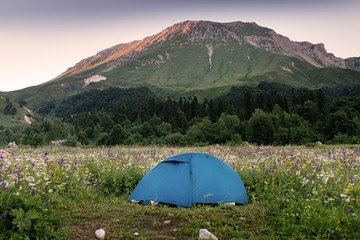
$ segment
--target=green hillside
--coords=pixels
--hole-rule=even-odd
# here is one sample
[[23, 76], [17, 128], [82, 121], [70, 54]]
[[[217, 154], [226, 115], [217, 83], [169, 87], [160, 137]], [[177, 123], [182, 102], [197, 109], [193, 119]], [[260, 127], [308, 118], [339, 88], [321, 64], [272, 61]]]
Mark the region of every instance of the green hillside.
[[[46, 104], [61, 104], [65, 99], [87, 91], [105, 89], [111, 87], [131, 88], [138, 87], [147, 87], [159, 97], [164, 98], [168, 97], [175, 98], [197, 95], [200, 100], [206, 98], [215, 98], [228, 93], [233, 86], [244, 86], [255, 87], [262, 81], [284, 84], [298, 88], [304, 87], [310, 89], [327, 88], [327, 93], [335, 96], [360, 95], [360, 71], [336, 68], [318, 68], [298, 58], [275, 54], [262, 48], [256, 47], [240, 39], [229, 39], [225, 40], [220, 37], [216, 40], [207, 39], [201, 40], [191, 40], [183, 35], [179, 35], [135, 51], [125, 58], [114, 59], [103, 64], [91, 66], [91, 57], [84, 70], [79, 73], [59, 78], [41, 85], [3, 94], [14, 102], [25, 101], [28, 108], [38, 112]], [[107, 79], [85, 85], [83, 80], [98, 75]], [[268, 33], [262, 28], [253, 28], [259, 31], [258, 35]], [[248, 28], [252, 29], [249, 24]]]
[[15, 132], [17, 131], [19, 127], [24, 127], [29, 125], [30, 124], [26, 122], [24, 118], [25, 115], [29, 117], [29, 122], [33, 122], [35, 117], [22, 107], [21, 107], [19, 103], [11, 101], [10, 99], [5, 99], [4, 97], [0, 97], [0, 131], [4, 130], [9, 129]]

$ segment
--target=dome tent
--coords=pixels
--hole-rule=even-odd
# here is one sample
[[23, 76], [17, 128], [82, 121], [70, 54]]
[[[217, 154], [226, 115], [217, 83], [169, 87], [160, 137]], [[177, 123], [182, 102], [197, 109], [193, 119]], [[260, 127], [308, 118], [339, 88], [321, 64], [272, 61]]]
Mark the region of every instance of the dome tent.
[[201, 204], [213, 204], [233, 202], [240, 204], [248, 204], [247, 197], [244, 185], [241, 179], [233, 169], [221, 160], [211, 155], [199, 153], [186, 153], [173, 156], [161, 162], [148, 172], [138, 184], [128, 199], [146, 203], [153, 201], [185, 207], [191, 207], [192, 203]]

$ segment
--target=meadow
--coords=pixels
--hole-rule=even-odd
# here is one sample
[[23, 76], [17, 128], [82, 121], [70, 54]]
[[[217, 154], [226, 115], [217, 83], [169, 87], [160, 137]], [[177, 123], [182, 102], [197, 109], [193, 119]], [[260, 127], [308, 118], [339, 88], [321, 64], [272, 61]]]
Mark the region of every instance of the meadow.
[[[176, 148], [162, 147], [136, 147], [86, 148], [54, 147], [22, 148], [15, 151], [10, 157], [0, 156], [0, 239], [95, 239], [95, 231], [102, 227], [106, 232], [106, 239], [197, 239], [201, 228], [205, 228], [221, 239], [360, 239], [360, 182], [359, 178], [360, 158], [360, 145], [353, 145], [304, 147], [298, 146], [273, 147], [269, 146], [217, 146]], [[196, 205], [191, 208], [177, 208], [160, 205], [155, 206], [151, 205], [145, 206], [130, 203], [127, 198], [144, 175], [159, 162], [171, 156], [186, 152], [201, 152], [213, 155], [223, 160], [233, 168], [243, 180], [247, 192], [249, 204], [236, 206], [221, 205], [217, 207]]]

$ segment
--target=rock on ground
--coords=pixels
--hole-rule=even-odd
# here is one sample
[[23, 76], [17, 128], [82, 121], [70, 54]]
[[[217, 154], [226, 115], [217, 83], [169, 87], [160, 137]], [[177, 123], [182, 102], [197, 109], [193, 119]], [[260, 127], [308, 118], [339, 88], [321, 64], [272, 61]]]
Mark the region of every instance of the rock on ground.
[[105, 237], [105, 231], [103, 229], [99, 229], [97, 230], [96, 230], [95, 234], [96, 238], [100, 239], [104, 239]]
[[208, 240], [210, 239], [214, 240], [218, 240], [218, 238], [206, 229], [200, 229], [199, 234], [199, 239], [204, 239]]

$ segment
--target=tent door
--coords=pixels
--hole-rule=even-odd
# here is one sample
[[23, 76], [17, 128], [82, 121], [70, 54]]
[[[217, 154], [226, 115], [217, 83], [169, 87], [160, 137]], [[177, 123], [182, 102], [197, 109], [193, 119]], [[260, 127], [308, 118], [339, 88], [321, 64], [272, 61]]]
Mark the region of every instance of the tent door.
[[170, 162], [162, 163], [167, 171], [162, 171], [163, 176], [161, 177], [163, 181], [162, 182], [161, 192], [163, 193], [161, 198], [158, 199], [159, 202], [170, 203], [180, 206], [191, 207], [192, 203], [192, 193], [191, 180], [190, 165], [189, 163], [172, 161]]

